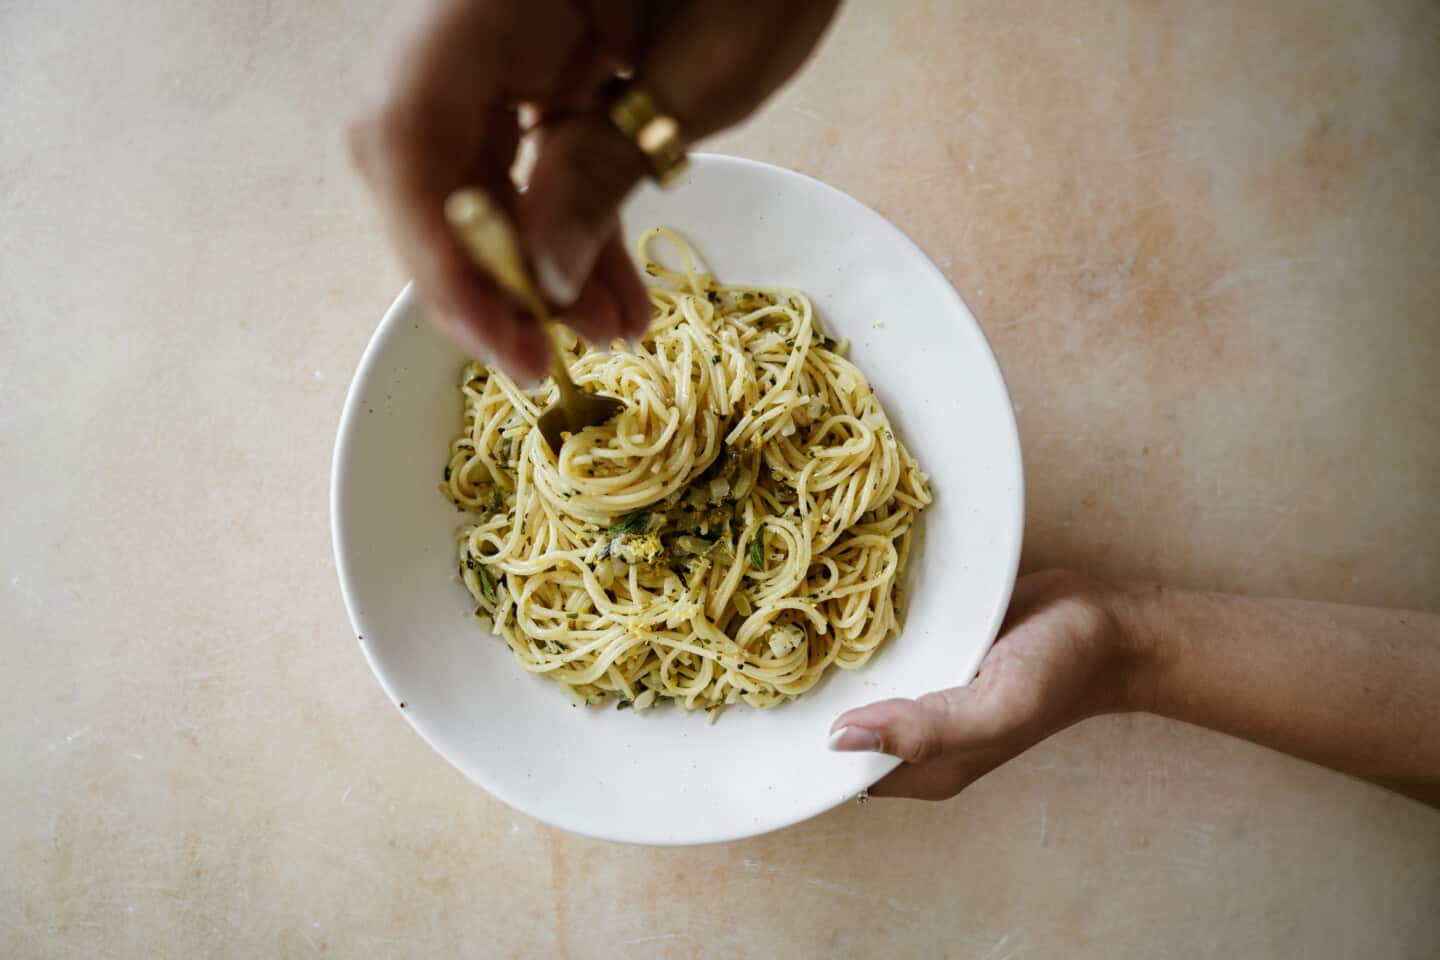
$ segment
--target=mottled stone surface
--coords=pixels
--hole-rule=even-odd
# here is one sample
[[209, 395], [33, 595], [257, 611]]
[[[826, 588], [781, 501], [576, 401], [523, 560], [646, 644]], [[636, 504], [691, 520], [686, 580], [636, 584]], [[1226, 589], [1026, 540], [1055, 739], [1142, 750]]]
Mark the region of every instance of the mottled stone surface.
[[[369, 675], [341, 607], [328, 540], [327, 489], [332, 440], [345, 387], [367, 337], [402, 280], [345, 159], [338, 128], [349, 106], [353, 65], [379, 30], [381, 4], [9, 2], [0, 4], [0, 648], [10, 693], [0, 717], [0, 956], [975, 957], [1440, 957], [1440, 814], [1374, 788], [1220, 736], [1145, 717], [1100, 718], [1063, 733], [946, 804], [855, 804], [783, 833], [719, 848], [653, 851], [580, 840], [532, 823], [468, 784], [408, 730]], [[1425, 1], [852, 3], [809, 70], [758, 118], [710, 146], [811, 172], [871, 204], [908, 231], [948, 273], [992, 338], [1017, 402], [1028, 473], [1027, 567], [1066, 563], [1095, 573], [1374, 604], [1440, 607], [1440, 6]]]

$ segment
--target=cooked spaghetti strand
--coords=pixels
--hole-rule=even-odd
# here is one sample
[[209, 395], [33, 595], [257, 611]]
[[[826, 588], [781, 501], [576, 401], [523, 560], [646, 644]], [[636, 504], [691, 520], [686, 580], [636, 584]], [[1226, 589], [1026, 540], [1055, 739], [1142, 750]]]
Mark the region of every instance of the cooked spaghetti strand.
[[[931, 500], [927, 478], [897, 437], [870, 384], [839, 344], [819, 331], [809, 299], [796, 290], [723, 285], [701, 270], [687, 243], [669, 229], [653, 228], [639, 242], [641, 264], [663, 285], [650, 288], [654, 322], [635, 352], [595, 352], [571, 335], [561, 339], [578, 386], [625, 399], [626, 407], [613, 421], [566, 438], [557, 458], [533, 428], [538, 413], [556, 399], [553, 383], [525, 392], [502, 373], [472, 362], [463, 373], [464, 429], [452, 443], [442, 491], [472, 517], [457, 533], [459, 571], [483, 622], [507, 643], [523, 668], [563, 684], [579, 701], [595, 704], [613, 697], [642, 710], [664, 698], [714, 714], [735, 701], [766, 708], [805, 693], [831, 665], [861, 667], [897, 628], [897, 595], [917, 515]], [[669, 271], [650, 254], [657, 241], [672, 245], [684, 269]]]

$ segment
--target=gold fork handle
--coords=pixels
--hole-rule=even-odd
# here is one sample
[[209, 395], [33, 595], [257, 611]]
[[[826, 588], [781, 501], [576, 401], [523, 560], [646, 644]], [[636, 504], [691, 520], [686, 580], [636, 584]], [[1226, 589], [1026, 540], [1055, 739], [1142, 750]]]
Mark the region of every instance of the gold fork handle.
[[551, 375], [555, 382], [559, 391], [561, 403], [568, 405], [571, 399], [580, 394], [572, 379], [562, 346], [558, 340], [556, 326], [547, 319], [542, 321], [542, 327], [545, 331], [551, 347]]
[[483, 190], [467, 186], [452, 193], [445, 203], [444, 213], [456, 237], [466, 249], [475, 265], [485, 270], [509, 297], [544, 321], [550, 320], [544, 301], [538, 294], [527, 270], [516, 234], [506, 215], [498, 208]]
[[477, 266], [485, 270], [507, 295], [535, 316], [545, 330], [551, 346], [551, 372], [563, 399], [575, 396], [578, 392], [573, 382], [550, 314], [543, 298], [538, 293], [528, 272], [514, 229], [507, 217], [483, 190], [467, 186], [452, 193], [445, 203], [445, 216], [455, 234]]

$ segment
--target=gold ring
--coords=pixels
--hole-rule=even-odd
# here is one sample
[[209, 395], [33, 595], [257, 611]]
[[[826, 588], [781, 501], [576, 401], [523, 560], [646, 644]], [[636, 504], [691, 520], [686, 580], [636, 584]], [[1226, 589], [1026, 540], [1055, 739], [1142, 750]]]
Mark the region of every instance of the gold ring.
[[646, 158], [652, 177], [662, 186], [671, 186], [688, 165], [686, 154], [688, 145], [677, 119], [662, 112], [659, 103], [651, 92], [637, 81], [632, 80], [627, 82], [610, 102], [608, 115], [611, 122]]

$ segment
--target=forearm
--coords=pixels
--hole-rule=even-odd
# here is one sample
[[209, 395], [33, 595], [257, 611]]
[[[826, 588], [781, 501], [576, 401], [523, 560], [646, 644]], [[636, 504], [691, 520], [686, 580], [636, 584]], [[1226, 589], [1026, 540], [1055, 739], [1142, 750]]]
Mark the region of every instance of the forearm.
[[1440, 615], [1274, 599], [1260, 599], [1157, 588], [1128, 590], [1119, 601], [1121, 619], [1136, 648], [1134, 675], [1124, 705], [1225, 732], [1385, 786], [1440, 807]]

